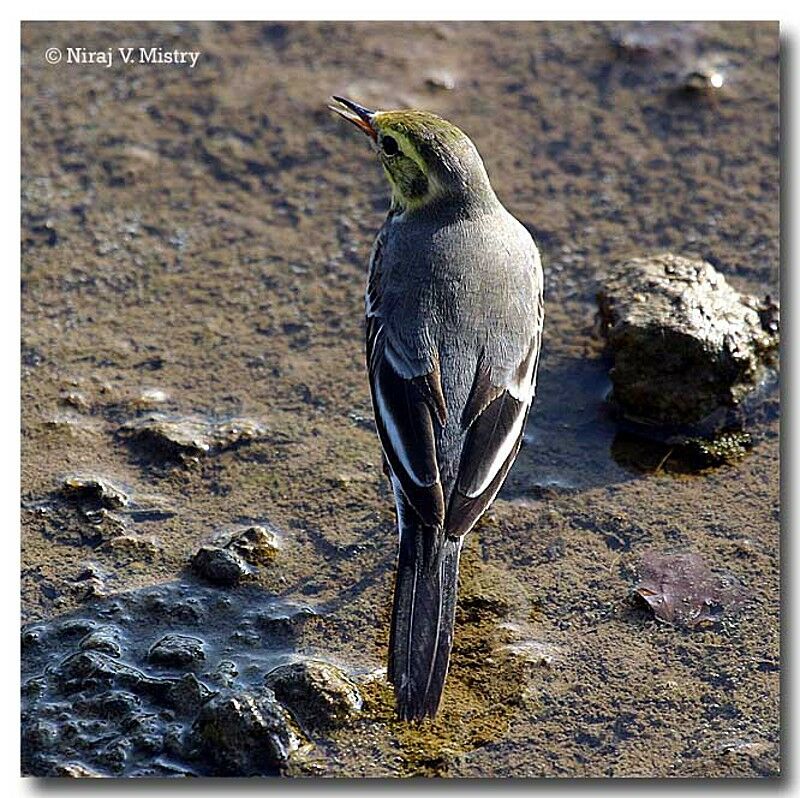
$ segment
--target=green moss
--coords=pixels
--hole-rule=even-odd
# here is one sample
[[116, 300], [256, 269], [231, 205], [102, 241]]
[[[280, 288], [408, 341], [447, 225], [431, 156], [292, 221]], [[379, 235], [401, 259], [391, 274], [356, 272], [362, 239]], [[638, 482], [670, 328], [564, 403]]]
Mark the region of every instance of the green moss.
[[710, 467], [739, 462], [744, 458], [753, 445], [751, 436], [745, 432], [725, 432], [712, 439], [700, 438], [692, 438], [680, 447], [684, 456], [699, 467]]

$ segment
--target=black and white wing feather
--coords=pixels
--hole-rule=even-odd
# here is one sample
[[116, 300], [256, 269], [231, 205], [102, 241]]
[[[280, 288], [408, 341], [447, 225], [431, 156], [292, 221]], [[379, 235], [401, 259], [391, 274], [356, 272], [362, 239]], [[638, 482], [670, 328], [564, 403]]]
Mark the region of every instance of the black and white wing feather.
[[367, 290], [367, 307], [366, 330], [367, 360], [376, 425], [384, 453], [393, 474], [416, 513], [426, 526], [440, 528], [444, 526], [445, 504], [437, 459], [434, 423], [444, 426], [448, 417], [437, 365], [428, 373], [409, 377], [404, 376], [403, 359], [392, 340], [379, 312], [380, 300], [380, 271], [382, 248], [382, 234], [377, 239], [371, 260], [370, 278]]
[[541, 341], [542, 302], [540, 296], [536, 310], [538, 322], [532, 325], [530, 341], [519, 344], [520, 360], [511, 368], [496, 373], [491, 357], [484, 351], [478, 359], [472, 387], [460, 419], [449, 419], [450, 424], [460, 423], [461, 450], [444, 453], [459, 459], [455, 470], [449, 462], [447, 472], [457, 474], [455, 484], [443, 486], [436, 435], [449, 423], [437, 352], [431, 352], [431, 368], [424, 374], [415, 373], [400, 344], [393, 340], [390, 328], [381, 317], [381, 268], [385, 229], [378, 237], [372, 254], [366, 300], [367, 312], [367, 357], [376, 424], [388, 464], [408, 500], [426, 526], [443, 528], [450, 539], [465, 535], [495, 498], [519, 450], [525, 423], [533, 401]]
[[519, 450], [527, 417], [533, 402], [541, 336], [537, 333], [529, 345], [527, 353], [506, 385], [498, 386], [491, 380], [491, 370], [483, 358], [479, 362], [470, 396], [461, 419], [465, 435], [456, 483], [452, 491], [446, 516], [446, 531], [449, 537], [460, 537], [467, 533], [492, 502], [500, 489]]

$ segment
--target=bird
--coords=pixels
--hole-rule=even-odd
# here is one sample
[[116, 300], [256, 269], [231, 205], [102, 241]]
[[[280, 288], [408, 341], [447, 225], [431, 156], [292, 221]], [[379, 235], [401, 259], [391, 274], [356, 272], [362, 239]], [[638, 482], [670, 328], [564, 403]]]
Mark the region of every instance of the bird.
[[465, 537], [495, 499], [519, 451], [526, 421], [534, 400], [544, 321], [543, 271], [539, 251], [531, 234], [501, 203], [491, 185], [483, 161], [471, 139], [455, 125], [433, 113], [415, 109], [376, 111], [337, 95], [328, 107], [360, 129], [369, 139], [391, 187], [391, 206], [372, 246], [366, 290], [366, 360], [375, 422], [383, 453], [384, 468], [393, 488], [399, 537], [386, 677], [393, 684], [397, 716], [409, 722], [435, 717], [440, 707], [453, 644], [460, 556]]

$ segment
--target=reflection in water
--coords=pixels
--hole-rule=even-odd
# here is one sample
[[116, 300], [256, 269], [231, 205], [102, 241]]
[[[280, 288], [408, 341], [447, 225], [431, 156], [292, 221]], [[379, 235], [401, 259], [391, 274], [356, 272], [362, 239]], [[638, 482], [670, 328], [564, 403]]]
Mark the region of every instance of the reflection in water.
[[597, 359], [560, 359], [555, 365], [544, 361], [540, 368], [536, 402], [529, 418], [521, 452], [499, 497], [509, 500], [535, 499], [544, 494], [577, 491], [631, 480], [642, 474], [663, 473], [687, 474], [744, 458], [766, 426], [779, 416], [778, 384], [775, 378], [766, 383], [734, 412], [721, 413], [731, 421], [723, 427], [726, 431], [710, 441], [702, 438], [707, 429], [682, 430], [680, 434], [658, 427], [647, 428], [617, 418], [608, 400], [611, 389], [607, 361]]
[[607, 363], [600, 359], [573, 359], [561, 359], [554, 364], [543, 359], [539, 372], [537, 397], [526, 428], [523, 446], [501, 495], [504, 499], [534, 498], [543, 491], [566, 492], [629, 480], [633, 475], [619, 466], [611, 455], [611, 447], [616, 431], [616, 425], [605, 402], [610, 388]]

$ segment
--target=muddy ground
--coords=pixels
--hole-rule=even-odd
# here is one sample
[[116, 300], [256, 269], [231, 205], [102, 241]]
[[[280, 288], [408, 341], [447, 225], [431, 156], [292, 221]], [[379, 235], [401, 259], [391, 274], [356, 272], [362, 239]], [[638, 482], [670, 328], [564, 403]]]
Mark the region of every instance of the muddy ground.
[[[331, 776], [776, 776], [779, 772], [779, 417], [775, 395], [752, 429], [754, 447], [741, 461], [693, 474], [670, 464], [669, 449], [631, 444], [606, 407], [608, 365], [594, 327], [596, 277], [613, 260], [664, 250], [708, 259], [741, 291], [779, 294], [779, 44], [776, 24], [158, 23], [35, 23], [22, 26], [22, 621], [46, 629], [76, 618], [92, 625], [115, 594], [156, 589], [207, 596], [186, 568], [191, 554], [222, 532], [257, 523], [278, 534], [279, 554], [242, 588], [214, 588], [248, 613], [279, 601], [302, 607], [313, 621], [274, 641], [225, 638], [237, 616], [210, 610], [202, 619], [212, 668], [221, 651], [252, 679], [273, 663], [308, 653], [339, 665], [361, 683], [365, 704], [357, 720], [316, 738], [293, 771]], [[451, 672], [440, 716], [418, 728], [395, 721], [383, 675], [396, 540], [391, 496], [382, 472], [363, 363], [362, 294], [370, 244], [388, 206], [385, 181], [362, 138], [324, 107], [332, 92], [381, 108], [414, 105], [439, 112], [464, 128], [478, 145], [500, 198], [536, 237], [545, 264], [547, 316], [539, 392], [522, 452], [502, 495], [468, 540]], [[647, 551], [699, 553], [712, 568], [741, 580], [750, 595], [745, 607], [712, 627], [692, 630], [662, 624], [631, 597], [641, 556]], [[184, 457], [123, 433], [126, 425], [154, 413], [205, 423], [252, 421], [253, 439]], [[66, 47], [100, 50], [128, 46], [201, 51], [197, 65], [67, 64]], [[127, 493], [128, 505], [92, 513], [60, 490], [65, 477], [76, 473], [104, 477]], [[102, 775], [166, 775], [137, 765], [141, 750], [123, 746], [121, 753], [77, 763]], [[22, 660], [25, 680], [69, 652], [52, 634], [52, 647]], [[69, 760], [55, 730], [46, 759], [56, 764]], [[143, 619], [127, 650], [150, 644]], [[65, 53], [61, 64], [47, 64], [43, 51], [56, 45]]]

